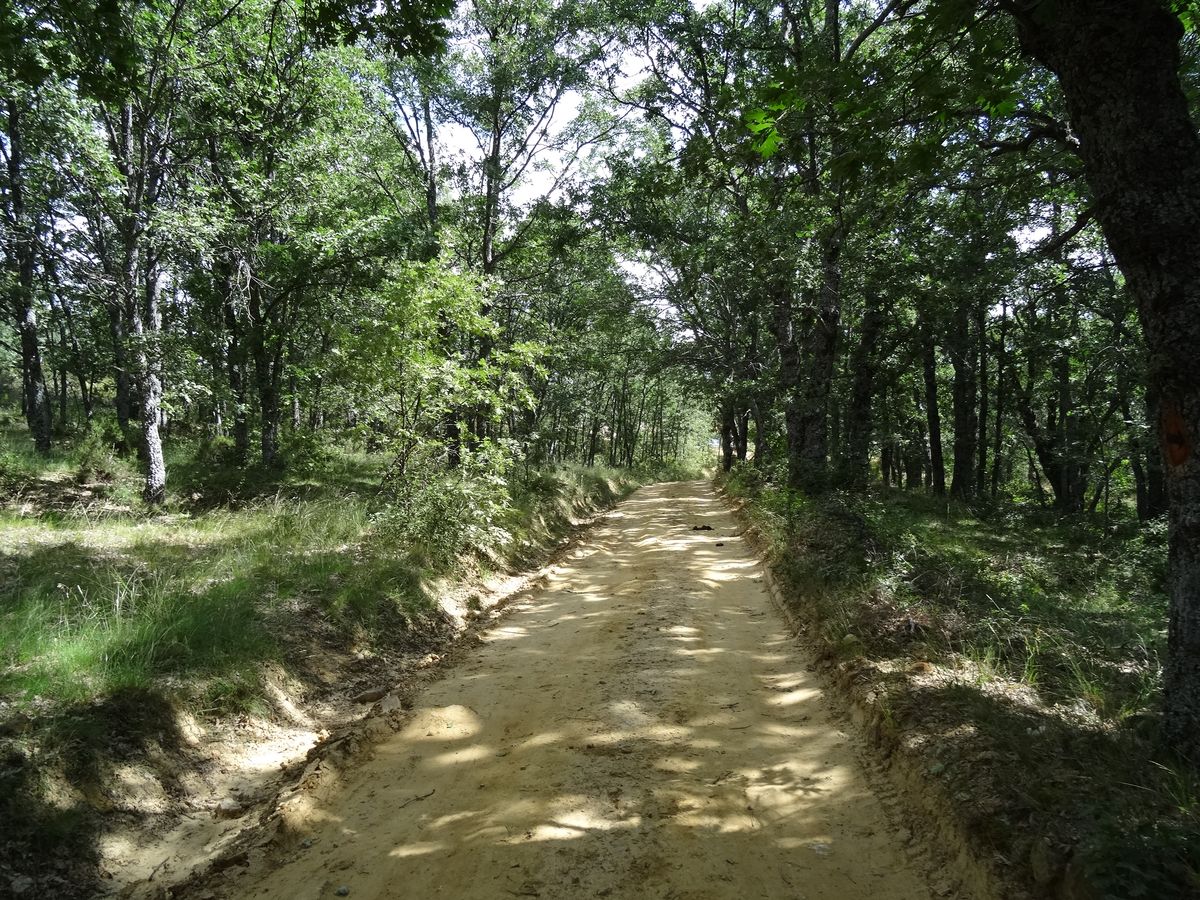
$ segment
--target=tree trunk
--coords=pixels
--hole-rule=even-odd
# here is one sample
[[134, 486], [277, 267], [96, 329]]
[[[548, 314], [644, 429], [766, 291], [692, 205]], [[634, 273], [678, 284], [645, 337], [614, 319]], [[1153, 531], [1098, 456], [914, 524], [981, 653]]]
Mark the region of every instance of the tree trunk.
[[250, 437], [249, 406], [246, 387], [246, 356], [242, 338], [242, 317], [239, 313], [238, 300], [242, 275], [239, 258], [232, 251], [224, 259], [223, 314], [226, 333], [225, 338], [225, 368], [233, 405], [233, 435], [235, 461], [242, 466], [248, 458]]
[[1163, 456], [1159, 448], [1155, 425], [1158, 401], [1148, 386], [1145, 399], [1146, 421], [1149, 425], [1148, 432], [1140, 442], [1144, 448], [1146, 467], [1147, 496], [1146, 501], [1146, 517], [1151, 520], [1168, 512], [1168, 503]]
[[160, 418], [162, 393], [161, 368], [161, 351], [158, 339], [161, 321], [160, 310], [160, 276], [155, 266], [149, 265], [146, 270], [144, 289], [144, 310], [139, 310], [134, 303], [132, 319], [134, 336], [137, 343], [137, 363], [140, 380], [139, 391], [142, 446], [144, 453], [145, 478], [143, 496], [147, 503], [158, 504], [164, 502], [167, 476], [160, 432]]
[[974, 363], [974, 343], [971, 339], [971, 318], [968, 304], [960, 299], [955, 311], [953, 331], [953, 339], [950, 343], [950, 356], [954, 373], [953, 384], [953, 417], [954, 429], [951, 495], [962, 500], [971, 500], [975, 495], [976, 486], [977, 414], [977, 375]]
[[1195, 238], [1200, 232], [1200, 144], [1179, 79], [1181, 24], [1160, 0], [1057, 0], [1050, 14], [1039, 4], [1008, 2], [1024, 49], [1058, 75], [1090, 188], [1097, 199], [1096, 216], [1136, 302], [1149, 351], [1148, 384], [1159, 405], [1156, 414], [1170, 509], [1168, 656], [1164, 677], [1166, 737], [1175, 751], [1200, 762], [1200, 460], [1194, 451], [1200, 434], [1200, 257], [1195, 251]]
[[977, 466], [975, 480], [976, 491], [982, 493], [986, 490], [987, 467], [987, 448], [989, 405], [988, 374], [988, 315], [987, 302], [983, 301], [976, 304], [976, 332], [978, 352], [977, 378], [979, 403], [978, 414]]
[[804, 357], [807, 364], [800, 390], [799, 413], [797, 423], [799, 444], [796, 452], [798, 486], [810, 492], [820, 492], [828, 486], [828, 458], [827, 413], [837, 354], [837, 345], [840, 328], [841, 294], [841, 226], [834, 226], [826, 237], [823, 249], [822, 280], [815, 314], [807, 324]]
[[779, 358], [778, 380], [780, 391], [785, 400], [784, 418], [789, 488], [801, 487], [803, 466], [801, 451], [802, 418], [799, 395], [801, 356], [795, 337], [791, 287], [781, 279], [771, 285], [772, 317], [772, 326]]
[[299, 431], [301, 427], [302, 417], [301, 404], [297, 380], [294, 373], [289, 375], [288, 388], [290, 398], [291, 416], [290, 425], [293, 432]]
[[[48, 251], [43, 253], [43, 268], [45, 272], [48, 298], [52, 307], [60, 317], [62, 338], [65, 347], [69, 348], [70, 370], [75, 376], [79, 388], [81, 404], [85, 422], [91, 424], [93, 417], [93, 405], [85, 357], [79, 339], [74, 316], [70, 302], [62, 296], [54, 255]], [[65, 404], [62, 411], [62, 418], [65, 423], [66, 413]]]
[[280, 426], [281, 416], [280, 363], [279, 354], [274, 345], [278, 343], [278, 335], [271, 334], [270, 322], [276, 321], [277, 309], [270, 306], [271, 302], [280, 303], [279, 298], [265, 298], [261, 284], [252, 278], [248, 294], [251, 344], [251, 351], [260, 417], [260, 453], [263, 466], [270, 468], [280, 466]]
[[53, 425], [51, 400], [46, 385], [41, 358], [36, 315], [32, 302], [32, 291], [26, 287], [25, 263], [20, 262], [20, 279], [14, 290], [15, 297], [14, 304], [20, 341], [26, 419], [38, 453], [48, 453], [51, 449]]
[[133, 411], [132, 394], [132, 381], [129, 365], [127, 347], [127, 331], [124, 304], [119, 295], [108, 302], [109, 329], [113, 352], [114, 382], [115, 389], [114, 408], [121, 437], [123, 453], [128, 452]]
[[719, 428], [722, 471], [727, 472], [731, 470], [734, 457], [734, 419], [732, 405], [729, 401], [724, 401], [721, 408], [721, 418]]
[[[874, 431], [873, 414], [873, 401], [876, 372], [876, 345], [883, 322], [883, 314], [878, 297], [867, 295], [867, 307], [863, 316], [859, 340], [851, 356], [850, 365], [852, 381], [846, 417], [846, 453], [841, 466], [841, 482], [850, 487], [861, 487], [866, 485], [869, 476], [871, 443]], [[887, 484], [887, 474], [885, 470], [884, 479]]]
[[1005, 409], [1006, 389], [1007, 341], [1008, 313], [1007, 297], [1002, 302], [1002, 310], [997, 358], [996, 389], [996, 405], [994, 429], [991, 480], [991, 498], [996, 499], [1001, 478], [1001, 466], [1003, 431]]
[[748, 410], [744, 410], [735, 417], [736, 437], [736, 454], [738, 461], [743, 462], [747, 460], [749, 453], [749, 428], [750, 414]]
[[945, 472], [938, 395], [936, 364], [936, 349], [932, 334], [926, 326], [922, 339], [922, 355], [926, 413], [930, 456], [931, 485], [934, 495], [941, 496], [946, 493]]
[[893, 467], [893, 455], [895, 451], [894, 444], [890, 442], [885, 442], [881, 449], [880, 466], [882, 485], [886, 488], [891, 486], [892, 473]]
[[751, 401], [751, 413], [754, 424], [754, 438], [752, 462], [755, 468], [762, 468], [768, 459], [769, 452], [765, 418], [759, 400], [756, 398]]
[[24, 192], [24, 162], [22, 112], [15, 99], [9, 98], [6, 103], [8, 139], [8, 201], [13, 224], [9, 230], [9, 254], [16, 271], [11, 293], [12, 309], [20, 342], [24, 407], [28, 426], [38, 453], [48, 453], [51, 448], [53, 422], [51, 400], [47, 390], [41, 357], [36, 313], [34, 305], [35, 252], [34, 231], [26, 207]]

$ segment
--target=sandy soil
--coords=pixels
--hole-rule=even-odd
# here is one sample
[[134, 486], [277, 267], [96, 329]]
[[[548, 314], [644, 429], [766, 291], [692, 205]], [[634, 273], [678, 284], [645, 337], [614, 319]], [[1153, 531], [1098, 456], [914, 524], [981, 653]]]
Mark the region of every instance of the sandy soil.
[[930, 897], [860, 765], [854, 741], [832, 715], [805, 658], [771, 606], [756, 560], [724, 505], [703, 481], [643, 488], [609, 515], [551, 570], [549, 580], [484, 637], [484, 645], [421, 695], [406, 727], [382, 743], [318, 809], [312, 838], [281, 860], [251, 868], [219, 892], [228, 896], [298, 900], [339, 895], [361, 898], [713, 898], [897, 899]]

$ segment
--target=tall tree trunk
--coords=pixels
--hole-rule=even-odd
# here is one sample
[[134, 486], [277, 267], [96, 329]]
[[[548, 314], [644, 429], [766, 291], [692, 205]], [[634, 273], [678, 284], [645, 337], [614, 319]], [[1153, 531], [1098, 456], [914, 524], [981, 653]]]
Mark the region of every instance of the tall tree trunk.
[[796, 488], [801, 487], [803, 466], [801, 453], [802, 417], [799, 395], [801, 356], [796, 340], [793, 318], [791, 286], [781, 279], [776, 279], [771, 286], [772, 326], [779, 358], [778, 384], [785, 403], [784, 414], [789, 487]]
[[118, 289], [117, 296], [113, 297], [107, 305], [110, 337], [112, 343], [115, 393], [114, 398], [114, 408], [122, 443], [121, 453], [128, 452], [129, 448], [131, 421], [133, 415], [132, 382], [127, 345], [127, 326], [124, 303]]
[[930, 455], [931, 486], [934, 494], [939, 497], [946, 493], [945, 470], [938, 396], [936, 352], [933, 335], [926, 322], [922, 336], [922, 361], [925, 392], [925, 404]]
[[754, 438], [752, 462], [756, 468], [762, 468], [767, 461], [769, 454], [768, 440], [766, 430], [765, 417], [758, 398], [754, 398], [751, 402], [751, 413], [754, 424]]
[[893, 458], [895, 451], [895, 446], [892, 442], [886, 441], [881, 448], [880, 463], [880, 468], [882, 485], [886, 488], [891, 487], [893, 467], [894, 469]]
[[850, 365], [852, 381], [846, 417], [846, 455], [842, 462], [841, 480], [849, 487], [864, 487], [869, 477], [870, 459], [870, 448], [874, 430], [873, 415], [873, 401], [876, 372], [876, 346], [883, 323], [883, 314], [878, 297], [869, 294], [866, 299], [867, 307], [863, 316], [859, 340], [851, 356]]
[[1170, 508], [1168, 657], [1165, 672], [1165, 733], [1172, 747], [1194, 761], [1200, 761], [1200, 460], [1195, 452], [1200, 433], [1200, 256], [1195, 251], [1195, 236], [1200, 233], [1200, 144], [1179, 79], [1181, 24], [1161, 0], [1057, 0], [1049, 12], [1043, 4], [1008, 1], [1004, 5], [1015, 17], [1023, 48], [1057, 74], [1091, 190], [1098, 200], [1095, 214], [1137, 304], [1149, 353], [1148, 384], [1159, 405], [1156, 413]]
[[977, 377], [979, 402], [978, 415], [977, 464], [975, 482], [977, 492], [982, 493], [986, 490], [988, 443], [987, 445], [989, 406], [988, 365], [988, 313], [987, 300], [976, 303], [976, 330], [978, 353]]
[[1007, 368], [1007, 344], [1008, 310], [1007, 297], [1002, 302], [1002, 310], [997, 358], [996, 387], [996, 406], [993, 439], [992, 467], [990, 488], [992, 500], [996, 499], [1001, 479], [1001, 465], [1003, 433], [1005, 409]]
[[1146, 522], [1151, 518], [1149, 513], [1150, 509], [1149, 484], [1144, 461], [1145, 457], [1144, 441], [1140, 439], [1140, 431], [1134, 424], [1131, 405], [1126, 394], [1122, 399], [1122, 411], [1127, 427], [1128, 456], [1135, 484], [1136, 509], [1139, 522]]
[[959, 499], [968, 500], [975, 496], [976, 451], [977, 445], [977, 380], [975, 366], [975, 345], [971, 338], [971, 318], [969, 305], [961, 299], [955, 311], [950, 354], [954, 374], [953, 383], [953, 416], [954, 430], [951, 495]]
[[[291, 411], [290, 422], [291, 431], [296, 432], [301, 428], [302, 416], [300, 396], [298, 382], [294, 370], [289, 363], [288, 391]], [[294, 349], [289, 351], [289, 358], [294, 351]]]
[[157, 504], [165, 501], [166, 472], [161, 439], [162, 356], [159, 335], [161, 328], [160, 298], [161, 288], [158, 262], [148, 244], [144, 218], [146, 209], [154, 205], [162, 185], [163, 160], [148, 148], [149, 137], [145, 124], [137, 125], [132, 102], [122, 104], [118, 129], [112, 134], [114, 158], [123, 177], [123, 208], [119, 228], [123, 249], [120, 288], [122, 295], [121, 321], [128, 323], [132, 346], [132, 386], [136, 389], [140, 422], [139, 454], [144, 468], [143, 496], [147, 503]]
[[[85, 422], [91, 424], [93, 417], [93, 406], [84, 354], [79, 339], [74, 316], [70, 302], [62, 296], [54, 254], [46, 250], [43, 255], [43, 267], [46, 277], [47, 293], [51, 306], [60, 318], [63, 344], [69, 349], [70, 368], [77, 381]], [[62, 417], [65, 422], [66, 415], [65, 408]]]
[[1055, 376], [1057, 417], [1054, 424], [1053, 446], [1057, 461], [1054, 488], [1057, 506], [1065, 512], [1071, 514], [1082, 512], [1086, 493], [1086, 461], [1081, 458], [1081, 448], [1076, 434], [1077, 424], [1073, 387], [1071, 381], [1069, 355], [1064, 351], [1055, 359], [1052, 370]]
[[24, 150], [22, 109], [13, 97], [6, 100], [8, 143], [7, 163], [9, 211], [11, 218], [8, 253], [16, 270], [10, 297], [20, 344], [25, 415], [37, 452], [48, 453], [51, 447], [53, 425], [51, 400], [47, 390], [41, 357], [37, 319], [34, 302], [35, 263], [36, 259], [35, 232], [27, 209], [24, 188]]
[[810, 492], [820, 492], [828, 486], [828, 437], [827, 430], [828, 408], [837, 356], [841, 309], [841, 227], [834, 225], [826, 236], [823, 249], [822, 280], [815, 314], [807, 318], [803, 358], [806, 364], [799, 394], [797, 473], [798, 485]]
[[734, 458], [734, 416], [731, 402], [725, 399], [721, 406], [721, 417], [719, 427], [722, 471], [727, 472], [731, 470]]
[[[1050, 483], [1056, 508], [1068, 514], [1080, 511], [1073, 503], [1070, 488], [1071, 482], [1068, 474], [1064, 472], [1064, 458], [1066, 454], [1063, 447], [1064, 433], [1061, 427], [1061, 416], [1057, 403], [1053, 399], [1048, 405], [1045, 428], [1038, 420], [1032, 397], [1032, 386], [1035, 380], [1033, 368], [1031, 363], [1027, 386], [1021, 386], [1014, 372], [1012, 380], [1015, 390], [1016, 407], [1024, 429], [1032, 442], [1038, 465]], [[1040, 474], [1036, 484], [1041, 492]]]
[[132, 318], [134, 336], [137, 347], [137, 366], [140, 378], [139, 392], [142, 447], [144, 452], [145, 475], [143, 496], [147, 503], [158, 504], [164, 501], [167, 476], [160, 431], [162, 387], [161, 373], [161, 350], [159, 339], [161, 324], [160, 302], [161, 282], [156, 265], [149, 264], [145, 273], [144, 294], [144, 309], [139, 310], [134, 303]]
[[[14, 304], [20, 341], [26, 420], [34, 441], [35, 447], [39, 453], [47, 453], [51, 450], [53, 425], [51, 400], [46, 385], [41, 357], [36, 314], [32, 301], [32, 291], [26, 285], [25, 265], [22, 261], [19, 281], [14, 290]], [[31, 276], [27, 283], [33, 283]]]
[[240, 287], [243, 274], [239, 258], [232, 251], [226, 255], [223, 291], [223, 316], [225, 327], [225, 368], [233, 406], [233, 435], [235, 461], [242, 466], [248, 458], [250, 438], [249, 405], [246, 381], [246, 355], [242, 337], [243, 327], [243, 317], [240, 312], [239, 298], [241, 293]]
[[252, 280], [248, 294], [251, 342], [251, 351], [260, 417], [260, 451], [262, 464], [270, 469], [281, 464], [280, 448], [281, 392], [278, 354], [273, 346], [279, 336], [271, 334], [270, 324], [276, 317], [269, 304], [280, 302], [278, 298], [264, 298], [262, 287], [257, 280]]
[[62, 367], [57, 370], [55, 374], [55, 385], [58, 398], [59, 414], [59, 421], [65, 426], [68, 420], [68, 392], [69, 374], [66, 368]]
[[1147, 487], [1147, 518], [1155, 518], [1168, 512], [1168, 500], [1163, 455], [1160, 450], [1156, 426], [1156, 416], [1159, 402], [1148, 387], [1145, 400], [1146, 420], [1150, 427], [1143, 440], [1145, 446]]

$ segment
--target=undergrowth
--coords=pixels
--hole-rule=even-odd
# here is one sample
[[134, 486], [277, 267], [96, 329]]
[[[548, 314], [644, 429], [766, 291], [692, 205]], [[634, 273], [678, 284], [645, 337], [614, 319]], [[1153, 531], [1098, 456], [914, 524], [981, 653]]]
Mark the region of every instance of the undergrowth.
[[[505, 475], [479, 466], [409, 478], [401, 489], [380, 494], [370, 461], [352, 453], [331, 454], [323, 470], [281, 474], [274, 495], [246, 495], [233, 506], [188, 502], [231, 487], [224, 468], [213, 469], [216, 484], [186, 481], [165, 512], [94, 513], [87, 505], [31, 510], [28, 502], [0, 508], [0, 591], [9, 599], [0, 613], [0, 697], [14, 704], [80, 702], [128, 688], [143, 688], [172, 678], [188, 690], [205, 691], [205, 702], [218, 711], [250, 701], [262, 662], [283, 659], [287, 617], [302, 607], [361, 645], [396, 640], [396, 629], [416, 628], [441, 614], [428, 590], [432, 580], [526, 561], [537, 548], [560, 537], [575, 517], [612, 502], [639, 482], [634, 474], [566, 467]], [[346, 488], [370, 482], [370, 493]]]
[[[1163, 753], [1157, 742], [1162, 657], [1165, 652], [1166, 523], [1125, 523], [1106, 530], [1083, 521], [1059, 521], [1047, 512], [1003, 508], [979, 511], [943, 499], [897, 489], [808, 497], [781, 488], [751, 466], [737, 468], [723, 482], [730, 495], [747, 501], [747, 513], [765, 537], [772, 564], [790, 586], [833, 658], [855, 662], [895, 693], [887, 710], [900, 727], [928, 733], [940, 760], [935, 769], [981, 802], [964, 816], [1006, 858], [1021, 857], [1041, 840], [1071, 845], [1076, 867], [1108, 897], [1184, 897], [1200, 889], [1200, 795], [1196, 773]], [[904, 673], [925, 673], [932, 665], [947, 676], [909, 681]]]

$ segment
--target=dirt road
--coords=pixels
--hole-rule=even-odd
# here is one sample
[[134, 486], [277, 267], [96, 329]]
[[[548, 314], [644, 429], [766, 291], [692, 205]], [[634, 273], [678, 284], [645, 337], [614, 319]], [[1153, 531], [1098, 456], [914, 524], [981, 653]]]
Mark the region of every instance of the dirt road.
[[900, 900], [930, 897], [862, 774], [851, 741], [827, 711], [819, 687], [766, 595], [757, 563], [726, 508], [703, 481], [645, 487], [606, 517], [576, 549], [555, 565], [549, 582], [485, 636], [485, 646], [418, 697], [414, 718], [353, 773], [343, 789], [325, 805], [311, 845], [271, 871], [251, 871], [238, 884], [238, 896], [300, 900], [344, 894], [354, 898], [671, 898], [675, 900], [776, 898]]

